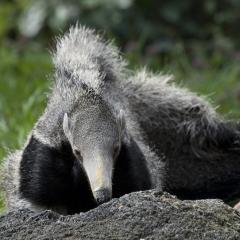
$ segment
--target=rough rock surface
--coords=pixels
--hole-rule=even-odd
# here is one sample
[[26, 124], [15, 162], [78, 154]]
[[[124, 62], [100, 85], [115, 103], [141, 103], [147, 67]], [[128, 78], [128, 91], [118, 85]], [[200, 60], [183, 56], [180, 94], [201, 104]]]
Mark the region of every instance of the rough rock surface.
[[70, 216], [62, 216], [50, 211], [44, 211], [40, 213], [35, 213], [25, 209], [20, 210], [16, 212], [12, 212], [0, 217], [0, 238], [5, 240], [10, 239], [39, 239], [43, 240], [52, 239], [129, 239], [203, 239], [229, 239], [240, 239], [240, 214], [236, 211], [219, 200], [211, 200], [181, 201], [174, 197], [166, 193], [162, 193], [155, 190], [138, 192], [123, 196], [119, 199], [115, 199], [92, 210], [86, 213], [82, 213]]

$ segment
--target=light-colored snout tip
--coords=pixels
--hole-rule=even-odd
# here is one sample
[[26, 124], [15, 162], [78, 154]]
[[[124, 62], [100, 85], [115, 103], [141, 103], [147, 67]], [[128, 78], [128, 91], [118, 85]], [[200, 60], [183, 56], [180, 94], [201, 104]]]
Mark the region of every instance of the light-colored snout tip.
[[111, 200], [112, 196], [111, 192], [110, 190], [106, 188], [101, 188], [103, 189], [100, 189], [96, 191], [93, 192], [94, 197], [98, 205], [100, 205]]

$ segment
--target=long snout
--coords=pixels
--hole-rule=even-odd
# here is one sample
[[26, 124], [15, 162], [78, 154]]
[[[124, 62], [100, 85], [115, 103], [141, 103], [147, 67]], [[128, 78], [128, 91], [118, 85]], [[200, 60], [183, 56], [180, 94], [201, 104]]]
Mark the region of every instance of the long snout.
[[90, 158], [84, 159], [83, 164], [85, 170], [87, 174], [90, 184], [93, 195], [98, 204], [101, 204], [108, 201], [112, 198], [112, 176], [113, 160], [107, 156], [103, 156], [94, 156]]
[[111, 201], [112, 194], [110, 190], [106, 188], [102, 188], [102, 189], [97, 190], [94, 192], [93, 193], [96, 200], [98, 204], [101, 204], [109, 201], [110, 199]]

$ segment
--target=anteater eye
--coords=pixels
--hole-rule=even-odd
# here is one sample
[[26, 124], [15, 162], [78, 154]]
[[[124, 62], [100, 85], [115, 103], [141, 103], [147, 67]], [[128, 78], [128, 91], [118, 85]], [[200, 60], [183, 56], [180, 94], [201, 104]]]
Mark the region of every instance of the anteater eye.
[[113, 149], [113, 154], [114, 158], [117, 157], [118, 152], [119, 150], [118, 146], [115, 146]]
[[74, 152], [74, 153], [78, 158], [82, 158], [80, 151], [75, 149]]

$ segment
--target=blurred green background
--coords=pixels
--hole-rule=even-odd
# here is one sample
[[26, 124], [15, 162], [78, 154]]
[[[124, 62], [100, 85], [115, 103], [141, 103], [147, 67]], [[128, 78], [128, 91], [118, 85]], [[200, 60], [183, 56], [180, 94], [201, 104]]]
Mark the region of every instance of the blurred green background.
[[[62, 0], [41, 0], [37, 1], [21, 0], [0, 0], [0, 163], [8, 152], [22, 146], [33, 125], [44, 109], [51, 76], [53, 69], [49, 51], [54, 48], [55, 37], [67, 30], [71, 24], [78, 22], [97, 29], [105, 33], [106, 37], [113, 38], [129, 62], [130, 67], [135, 70], [146, 64], [150, 70], [174, 74], [176, 80], [181, 85], [189, 87], [191, 90], [208, 96], [215, 106], [219, 106], [218, 111], [224, 114], [228, 118], [235, 119], [240, 118], [240, 70], [239, 66], [240, 58], [240, 33], [239, 29], [240, 15], [240, 0], [204, 0], [200, 1], [192, 0], [73, 0], [66, 1]], [[0, 203], [0, 209], [3, 209], [3, 199]]]

